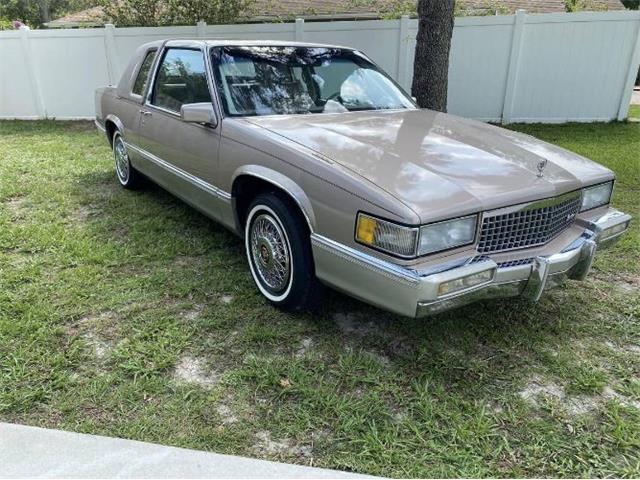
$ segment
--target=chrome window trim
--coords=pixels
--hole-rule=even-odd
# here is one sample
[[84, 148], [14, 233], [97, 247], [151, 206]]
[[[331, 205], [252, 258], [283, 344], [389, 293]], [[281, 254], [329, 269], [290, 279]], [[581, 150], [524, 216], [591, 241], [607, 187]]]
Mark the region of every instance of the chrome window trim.
[[[134, 74], [132, 75], [131, 90], [129, 93], [130, 96], [142, 101], [149, 86], [150, 80], [154, 71], [154, 68], [157, 62], [159, 47], [152, 47], [147, 49], [142, 60], [139, 64]], [[141, 93], [137, 93], [133, 92], [133, 90], [143, 64], [147, 57], [151, 52], [155, 52], [155, 55], [151, 64], [145, 84]]]
[[227, 202], [231, 202], [231, 194], [222, 190], [207, 182], [175, 166], [151, 153], [128, 142], [125, 142], [127, 148], [130, 148], [144, 157], [148, 160], [163, 168], [195, 186]]
[[216, 108], [213, 100], [210, 70], [210, 64], [207, 60], [207, 56], [202, 45], [198, 46], [167, 46], [166, 42], [156, 54], [155, 64], [152, 69], [153, 75], [150, 82], [149, 81], [148, 89], [144, 98], [144, 106], [147, 107], [153, 108], [176, 117], [180, 118], [180, 112], [168, 109], [151, 103], [152, 94], [156, 84], [158, 73], [167, 52], [172, 49], [179, 50], [199, 51], [203, 57], [204, 72], [210, 96], [210, 100], [215, 109]]

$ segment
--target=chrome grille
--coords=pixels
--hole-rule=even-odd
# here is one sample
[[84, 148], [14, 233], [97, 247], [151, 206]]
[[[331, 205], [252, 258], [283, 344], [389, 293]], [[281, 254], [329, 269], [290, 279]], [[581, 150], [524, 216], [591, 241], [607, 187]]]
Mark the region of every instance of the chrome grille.
[[525, 258], [523, 259], [515, 260], [502, 262], [498, 263], [498, 267], [501, 268], [505, 268], [518, 266], [527, 265], [533, 263], [534, 258]]
[[522, 207], [514, 207], [512, 211], [508, 209], [502, 209], [494, 215], [490, 213], [483, 218], [480, 238], [477, 248], [478, 252], [485, 253], [496, 252], [543, 245], [551, 240], [572, 224], [581, 206], [581, 197], [580, 192], [574, 192], [556, 198], [542, 201]]

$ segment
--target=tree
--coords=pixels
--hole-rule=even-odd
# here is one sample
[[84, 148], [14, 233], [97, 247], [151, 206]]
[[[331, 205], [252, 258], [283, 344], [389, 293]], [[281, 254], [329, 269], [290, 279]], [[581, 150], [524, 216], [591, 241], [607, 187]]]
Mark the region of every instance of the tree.
[[446, 112], [447, 100], [449, 56], [454, 23], [454, 0], [418, 0], [418, 30], [416, 41], [412, 94], [416, 99], [420, 107]]
[[112, 0], [99, 0], [107, 17], [118, 26], [151, 26], [174, 25], [192, 25], [201, 20], [211, 24], [233, 23], [239, 20], [247, 11], [253, 0], [120, 0], [116, 2]]
[[0, 0], [0, 17], [10, 21], [19, 20], [27, 24], [32, 27], [39, 27], [48, 22], [53, 18], [64, 15], [70, 12], [85, 9], [94, 4], [93, 0]]

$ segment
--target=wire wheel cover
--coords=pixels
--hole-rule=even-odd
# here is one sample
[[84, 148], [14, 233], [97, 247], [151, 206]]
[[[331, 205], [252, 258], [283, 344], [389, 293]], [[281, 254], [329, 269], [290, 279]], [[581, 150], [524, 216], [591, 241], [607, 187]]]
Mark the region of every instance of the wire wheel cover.
[[120, 136], [118, 136], [115, 143], [114, 153], [117, 173], [120, 180], [125, 183], [128, 181], [129, 173], [129, 161], [128, 156], [124, 142]]
[[264, 286], [274, 293], [280, 292], [286, 289], [291, 273], [290, 253], [286, 236], [277, 221], [270, 215], [263, 213], [257, 216], [251, 225], [250, 238], [251, 254], [254, 265], [260, 279]]

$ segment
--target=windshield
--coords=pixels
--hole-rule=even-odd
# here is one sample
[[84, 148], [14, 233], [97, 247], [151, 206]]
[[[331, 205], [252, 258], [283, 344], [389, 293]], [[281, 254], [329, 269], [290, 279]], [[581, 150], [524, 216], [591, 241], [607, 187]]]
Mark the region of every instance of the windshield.
[[277, 46], [218, 47], [211, 50], [214, 75], [226, 114], [232, 116], [328, 113], [365, 110], [416, 108], [410, 98], [384, 73], [359, 53], [347, 49]]

